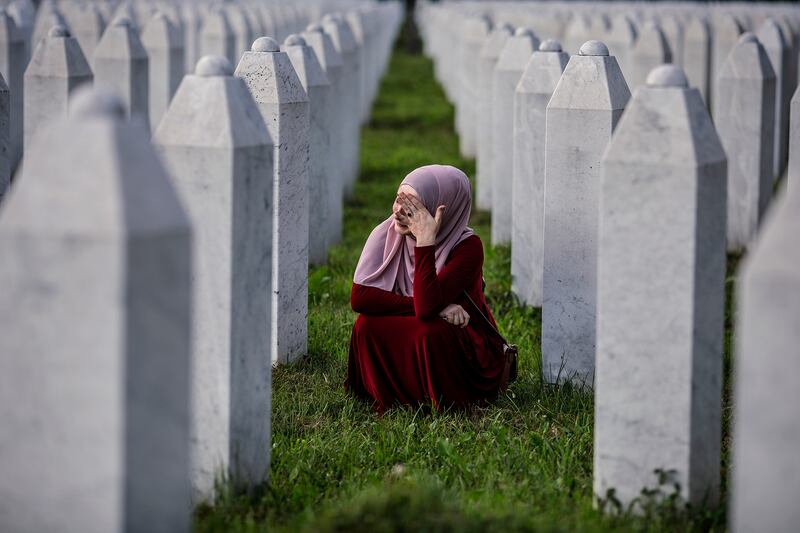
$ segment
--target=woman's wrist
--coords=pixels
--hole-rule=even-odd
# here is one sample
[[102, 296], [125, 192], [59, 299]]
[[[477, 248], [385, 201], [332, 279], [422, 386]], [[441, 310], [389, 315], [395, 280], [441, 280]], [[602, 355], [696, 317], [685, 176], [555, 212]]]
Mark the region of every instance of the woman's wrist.
[[416, 239], [416, 247], [422, 247], [435, 245], [435, 236], [420, 235]]

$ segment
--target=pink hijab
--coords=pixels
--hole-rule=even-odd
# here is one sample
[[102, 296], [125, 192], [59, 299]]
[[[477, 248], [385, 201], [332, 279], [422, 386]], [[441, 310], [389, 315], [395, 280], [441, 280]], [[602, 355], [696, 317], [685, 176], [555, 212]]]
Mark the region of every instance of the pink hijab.
[[[460, 169], [446, 165], [429, 165], [418, 168], [406, 176], [402, 183], [411, 186], [416, 192], [421, 202], [433, 216], [439, 205], [445, 205], [441, 226], [436, 238], [435, 264], [437, 273], [442, 269], [453, 247], [475, 233], [467, 225], [471, 210], [471, 193], [469, 179]], [[374, 287], [408, 296], [413, 295], [414, 257], [415, 242], [411, 237], [398, 234], [395, 230], [393, 214], [373, 230], [367, 240], [355, 271], [354, 283]]]

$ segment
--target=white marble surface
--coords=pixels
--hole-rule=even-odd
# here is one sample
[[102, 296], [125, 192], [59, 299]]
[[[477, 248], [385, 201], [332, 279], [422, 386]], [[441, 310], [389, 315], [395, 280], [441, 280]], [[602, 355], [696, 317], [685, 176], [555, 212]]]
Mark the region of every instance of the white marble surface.
[[691, 86], [698, 88], [708, 108], [710, 104], [709, 96], [711, 81], [711, 40], [710, 29], [706, 20], [698, 15], [692, 15], [689, 21], [685, 23], [684, 34], [684, 43], [685, 51], [683, 61], [683, 68]]
[[95, 80], [95, 85], [113, 90], [122, 97], [128, 117], [143, 120], [149, 126], [149, 70], [147, 53], [131, 20], [124, 17], [118, 17], [105, 31], [95, 50], [92, 64]]
[[767, 218], [756, 243], [741, 267], [737, 290], [736, 341], [734, 368], [734, 394], [733, 441], [729, 518], [732, 532], [741, 533], [756, 531], [794, 531], [800, 521], [800, 508], [797, 504], [797, 495], [800, 491], [800, 420], [797, 407], [800, 403], [800, 390], [797, 386], [796, 376], [800, 370], [800, 360], [797, 356], [800, 342], [800, 251], [796, 232], [800, 224], [800, 190], [795, 182], [775, 203]]
[[243, 81], [233, 76], [231, 64], [224, 57], [202, 58], [198, 65], [198, 75], [186, 75], [168, 111], [154, 135], [154, 142], [165, 162], [192, 221], [195, 234], [192, 246], [195, 268], [192, 285], [194, 308], [192, 320], [193, 342], [192, 375], [192, 481], [194, 501], [213, 500], [215, 480], [224, 477], [247, 489], [269, 478], [271, 361], [269, 324], [271, 311], [272, 227], [272, 142], [256, 105]]
[[716, 127], [728, 158], [727, 214], [727, 247], [731, 252], [743, 251], [755, 236], [761, 219], [772, 196], [773, 174], [774, 112], [776, 79], [765, 51], [753, 34], [746, 32], [731, 52], [720, 74], [716, 105]]
[[738, 19], [732, 14], [717, 11], [710, 20], [711, 26], [711, 44], [712, 48], [711, 53], [712, 66], [711, 71], [711, 107], [714, 118], [716, 115], [714, 100], [718, 89], [718, 75], [722, 71], [722, 67], [730, 52], [737, 43], [740, 36], [744, 29]]
[[99, 100], [83, 99], [78, 112], [67, 123], [63, 117], [44, 131], [29, 148], [23, 172], [0, 210], [0, 275], [5, 290], [0, 295], [0, 428], [0, 523], [5, 531], [98, 533], [130, 531], [183, 532], [190, 531], [189, 484], [190, 226], [169, 180], [148, 141], [149, 132], [141, 124], [124, 121], [122, 103], [107, 94]]
[[152, 130], [156, 130], [182, 80], [185, 70], [185, 61], [184, 44], [180, 34], [180, 29], [174, 25], [166, 14], [159, 12], [149, 20], [142, 31], [141, 40], [148, 56], [148, 67], [149, 89], [148, 96], [150, 125]]
[[288, 56], [309, 99], [310, 119], [310, 133], [309, 156], [310, 160], [309, 179], [309, 263], [319, 265], [326, 263], [329, 243], [328, 233], [325, 229], [329, 223], [329, 208], [331, 191], [329, 169], [332, 136], [336, 126], [333, 96], [329, 79], [317, 59], [314, 50], [306, 44], [302, 37], [290, 35], [281, 48]]
[[650, 22], [640, 26], [638, 37], [631, 53], [631, 67], [630, 72], [623, 72], [630, 89], [634, 90], [645, 83], [646, 78], [652, 69], [662, 64], [671, 62], [671, 53], [668, 42], [660, 25]]
[[308, 265], [309, 204], [308, 199], [310, 124], [308, 98], [288, 56], [283, 52], [279, 52], [277, 43], [268, 38], [259, 38], [253, 45], [254, 51], [244, 53], [235, 73], [247, 85], [257, 104], [274, 144], [273, 158], [274, 170], [273, 266], [272, 277], [273, 296], [271, 349], [274, 363], [289, 363], [304, 355], [307, 349]]
[[726, 157], [699, 91], [688, 87], [681, 69], [671, 65], [655, 70], [628, 104], [602, 160], [597, 280], [597, 353], [595, 382], [594, 495], [606, 499], [611, 488], [625, 509], [645, 489], [659, 489], [656, 468], [669, 472], [663, 496], [673, 493], [673, 482], [680, 485], [680, 497], [698, 506], [707, 495], [712, 506], [719, 497], [723, 336], [724, 322]]
[[207, 55], [219, 55], [225, 57], [233, 64], [237, 64], [239, 57], [236, 51], [236, 37], [224, 9], [216, 7], [210, 11], [206, 12], [202, 15], [202, 24], [200, 32], [198, 58]]
[[49, 122], [67, 114], [69, 94], [80, 85], [93, 82], [92, 71], [77, 42], [62, 25], [51, 28], [51, 33], [36, 46], [24, 76], [24, 146], [29, 146], [39, 131]]
[[614, 57], [609, 55], [604, 44], [591, 40], [580, 49], [589, 55], [572, 55], [546, 110], [544, 261], [543, 284], [542, 351], [544, 381], [549, 383], [570, 381], [578, 385], [591, 386], [594, 380], [595, 346], [597, 237], [601, 158], [630, 95], [628, 88]]
[[466, 18], [460, 27], [460, 44], [458, 62], [461, 87], [460, 98], [456, 112], [461, 115], [461, 130], [459, 147], [462, 156], [469, 158], [477, 157], [477, 115], [478, 89], [479, 83], [478, 74], [480, 51], [491, 30], [490, 20], [486, 17], [479, 16]]
[[512, 195], [511, 288], [521, 301], [532, 306], [541, 307], [542, 299], [545, 175], [545, 128], [546, 108], [569, 58], [556, 41], [546, 40], [531, 57], [516, 88], [514, 98], [513, 171]]
[[773, 19], [767, 18], [758, 28], [756, 35], [762, 45], [771, 64], [775, 75], [775, 118], [773, 122], [774, 139], [773, 144], [773, 176], [775, 181], [780, 178], [785, 166], [788, 143], [788, 124], [789, 82], [788, 77], [790, 72], [789, 63], [791, 56], [791, 51], [779, 26]]
[[790, 111], [789, 153], [788, 174], [788, 183], [793, 184], [787, 186], [796, 187], [800, 187], [800, 87], [794, 94], [791, 100]]
[[491, 32], [479, 53], [478, 78], [478, 100], [476, 108], [476, 137], [477, 141], [475, 202], [478, 209], [487, 210], [491, 209], [493, 154], [492, 127], [492, 100], [493, 72], [499, 56], [507, 41], [513, 34], [512, 28], [507, 25], [502, 25]]
[[508, 244], [511, 240], [511, 225], [513, 166], [514, 91], [531, 56], [538, 49], [539, 40], [528, 28], [517, 28], [514, 36], [507, 41], [499, 57], [493, 73], [492, 102], [492, 142], [493, 146], [492, 196], [491, 245]]

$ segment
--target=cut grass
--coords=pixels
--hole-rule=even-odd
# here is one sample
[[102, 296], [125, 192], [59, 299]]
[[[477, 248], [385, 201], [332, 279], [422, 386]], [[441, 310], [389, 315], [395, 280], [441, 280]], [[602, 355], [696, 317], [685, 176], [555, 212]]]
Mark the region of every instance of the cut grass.
[[[343, 242], [332, 249], [328, 265], [310, 270], [309, 356], [297, 365], [275, 369], [273, 377], [271, 482], [254, 496], [223, 494], [214, 506], [200, 506], [195, 513], [196, 531], [407, 531], [648, 530], [716, 530], [725, 528], [724, 507], [688, 510], [669, 502], [649, 507], [644, 516], [605, 516], [594, 509], [592, 498], [592, 396], [568, 387], [547, 387], [540, 382], [540, 310], [520, 306], [510, 292], [510, 248], [488, 246], [489, 216], [473, 211], [472, 226], [484, 238], [487, 297], [503, 333], [520, 346], [520, 378], [494, 406], [465, 413], [430, 413], [421, 409], [399, 408], [378, 417], [369, 406], [346, 395], [343, 386], [350, 332], [356, 316], [348, 306], [352, 275], [364, 241], [373, 227], [387, 217], [398, 183], [412, 169], [430, 163], [452, 164], [474, 176], [474, 161], [461, 159], [453, 129], [453, 110], [435, 82], [430, 61], [397, 48], [381, 87], [370, 122], [362, 131], [361, 174], [352, 199], [346, 204]], [[726, 436], [729, 405], [726, 400]], [[729, 369], [726, 339], [726, 374]]]

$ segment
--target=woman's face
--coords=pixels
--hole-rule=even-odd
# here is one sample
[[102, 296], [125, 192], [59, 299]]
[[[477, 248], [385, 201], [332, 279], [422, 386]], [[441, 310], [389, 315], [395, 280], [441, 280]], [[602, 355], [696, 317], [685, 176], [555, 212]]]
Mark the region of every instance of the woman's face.
[[[397, 233], [401, 235], [412, 235], [410, 229], [399, 221], [398, 215], [402, 209], [396, 198], [392, 207], [392, 211], [394, 218], [394, 227]], [[419, 198], [417, 192], [410, 186], [402, 183], [398, 189], [398, 193], [403, 192], [409, 195]]]

